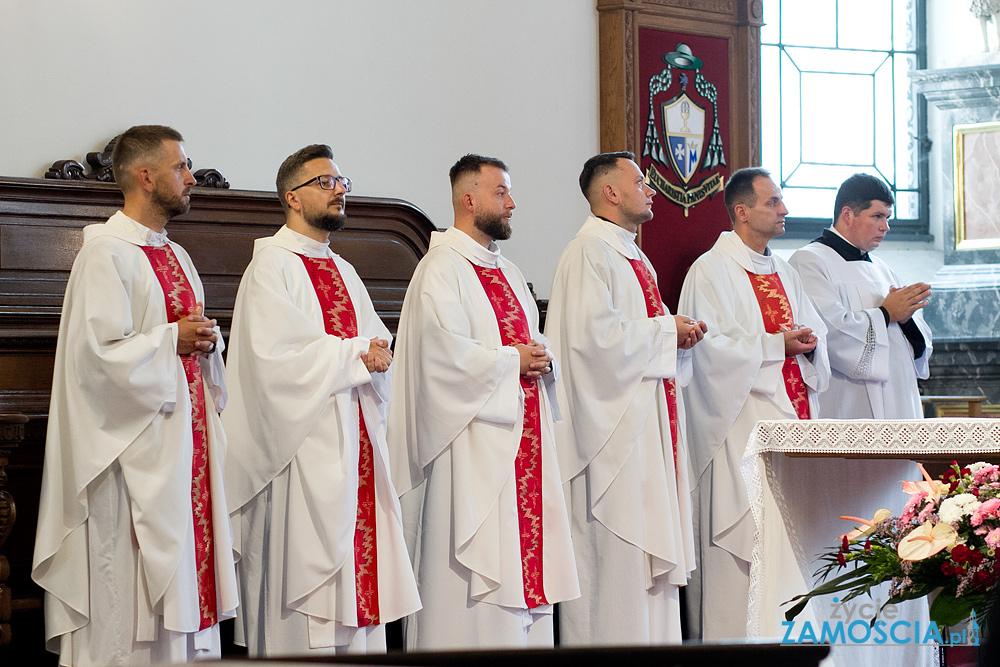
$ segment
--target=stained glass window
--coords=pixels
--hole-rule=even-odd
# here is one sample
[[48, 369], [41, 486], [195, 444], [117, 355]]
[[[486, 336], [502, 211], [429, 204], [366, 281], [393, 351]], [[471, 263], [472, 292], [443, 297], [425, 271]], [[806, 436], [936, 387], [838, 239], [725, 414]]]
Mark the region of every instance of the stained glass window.
[[835, 194], [841, 182], [855, 172], [865, 172], [886, 180], [896, 197], [893, 237], [927, 238], [927, 198], [925, 102], [917, 98], [907, 72], [925, 67], [925, 0], [764, 0], [764, 26], [761, 31], [762, 163], [781, 184], [789, 213], [786, 237], [812, 237], [831, 224]]

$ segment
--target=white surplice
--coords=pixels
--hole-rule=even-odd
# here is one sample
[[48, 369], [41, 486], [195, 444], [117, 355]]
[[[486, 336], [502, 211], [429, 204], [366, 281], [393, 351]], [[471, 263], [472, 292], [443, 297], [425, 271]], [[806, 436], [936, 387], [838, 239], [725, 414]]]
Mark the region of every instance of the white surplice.
[[[46, 648], [60, 654], [60, 665], [131, 665], [183, 660], [219, 654], [218, 624], [201, 630], [192, 505], [192, 413], [187, 378], [177, 350], [178, 326], [168, 322], [164, 292], [142, 246], [170, 245], [199, 301], [204, 302], [202, 283], [185, 250], [119, 211], [105, 223], [88, 226], [68, 281], [58, 335], [32, 577], [45, 591]], [[218, 414], [225, 402], [221, 333], [215, 353], [199, 360], [205, 385], [208, 460], [212, 515], [218, 619], [232, 618], [237, 602], [231, 531], [223, 486], [223, 463], [226, 445]]]
[[[546, 331], [563, 371], [558, 393], [565, 420], [556, 425], [556, 441], [564, 480], [569, 488], [573, 537], [582, 592], [580, 599], [560, 604], [560, 642], [568, 645], [653, 644], [681, 641], [677, 587], [685, 585], [695, 562], [686, 446], [678, 442], [676, 470], [663, 378], [675, 378], [681, 385], [691, 379], [691, 354], [677, 349], [676, 322], [671, 314], [648, 318], [645, 295], [629, 259], [643, 261], [655, 279], [651, 264], [635, 243], [635, 234], [591, 215], [562, 254], [556, 270], [547, 313]], [[683, 430], [683, 405], [678, 410]]]
[[793, 253], [790, 263], [800, 274], [808, 294], [827, 326], [829, 355], [832, 373], [829, 389], [819, 397], [823, 418], [865, 419], [912, 419], [923, 417], [917, 379], [927, 379], [932, 348], [931, 332], [919, 309], [912, 318], [927, 345], [920, 357], [915, 359], [913, 348], [897, 323], [887, 324], [879, 307], [892, 286], [903, 287], [894, 271], [878, 257], [871, 256], [871, 261], [846, 261], [832, 247], [814, 242]]
[[809, 395], [810, 416], [820, 417], [817, 393], [826, 390], [830, 376], [825, 326], [806, 295], [800, 277], [786, 262], [771, 254], [761, 255], [749, 249], [735, 232], [723, 232], [712, 248], [692, 264], [683, 284], [678, 310], [706, 323], [709, 333], [693, 349], [694, 374], [684, 393], [687, 415], [689, 451], [693, 467], [696, 541], [699, 565], [687, 590], [689, 626], [693, 635], [708, 639], [740, 638], [746, 635], [749, 565], [753, 548], [754, 523], [740, 465], [753, 426], [759, 419], [794, 419], [798, 417], [787, 395], [782, 371], [785, 355], [783, 334], [767, 334], [754, 287], [746, 272], [761, 274], [777, 272], [792, 310], [794, 323], [812, 329], [819, 339], [811, 360], [800, 354], [796, 358]]
[[[389, 439], [393, 477], [408, 519], [404, 524], [424, 609], [406, 619], [406, 641], [408, 649], [480, 648], [552, 645], [552, 604], [527, 609], [524, 594], [516, 497], [515, 460], [522, 434], [524, 397], [520, 382], [519, 351], [503, 344], [494, 309], [472, 265], [501, 269], [527, 317], [532, 338], [544, 345], [548, 342], [539, 334], [537, 309], [520, 270], [500, 255], [495, 245], [485, 249], [462, 231], [452, 228], [443, 233], [432, 233], [429, 251], [416, 268], [405, 297], [398, 334]], [[540, 380], [542, 463], [543, 589], [549, 604], [580, 595], [551, 427], [558, 414], [555, 369]]]
[[[420, 605], [402, 531], [400, 508], [389, 474], [385, 434], [392, 372], [370, 374], [361, 358], [374, 337], [391, 340], [354, 268], [323, 244], [284, 227], [273, 236], [257, 240], [237, 295], [229, 352], [230, 401], [223, 418], [230, 444], [226, 468], [227, 491], [237, 535], [238, 567], [242, 597], [238, 625], [251, 655], [289, 655], [313, 651], [385, 651], [384, 625], [358, 628], [354, 541], [358, 499], [359, 403], [372, 444], [376, 503], [376, 533], [379, 613], [382, 624], [414, 612]], [[326, 333], [324, 315], [312, 282], [300, 256], [334, 259], [352, 301], [359, 335], [346, 340]]]

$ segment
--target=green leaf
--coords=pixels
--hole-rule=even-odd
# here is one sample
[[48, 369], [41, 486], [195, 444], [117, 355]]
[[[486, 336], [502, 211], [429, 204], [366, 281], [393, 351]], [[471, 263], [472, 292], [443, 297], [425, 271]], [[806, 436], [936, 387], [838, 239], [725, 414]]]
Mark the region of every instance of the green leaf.
[[959, 624], [970, 616], [978, 596], [965, 596], [958, 598], [948, 593], [941, 592], [934, 600], [930, 608], [930, 619], [940, 626], [949, 626]]

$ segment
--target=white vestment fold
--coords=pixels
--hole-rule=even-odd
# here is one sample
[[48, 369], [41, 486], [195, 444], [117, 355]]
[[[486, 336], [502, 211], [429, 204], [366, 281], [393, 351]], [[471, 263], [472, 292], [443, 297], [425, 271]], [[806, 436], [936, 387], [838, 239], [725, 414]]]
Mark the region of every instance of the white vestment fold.
[[676, 605], [677, 587], [685, 585], [695, 565], [687, 455], [684, 441], [678, 442], [676, 468], [663, 378], [675, 378], [681, 384], [691, 379], [691, 354], [677, 349], [676, 323], [670, 314], [649, 318], [643, 289], [629, 260], [642, 260], [655, 278], [651, 264], [635, 243], [635, 234], [591, 215], [564, 251], [556, 268], [545, 328], [563, 375], [558, 392], [565, 419], [556, 426], [556, 441], [564, 481], [569, 489], [574, 544], [582, 587], [582, 598], [560, 605], [560, 642], [570, 645], [644, 644], [680, 641], [680, 616]]
[[[201, 630], [192, 504], [192, 418], [188, 384], [177, 348], [177, 324], [169, 323], [163, 291], [142, 245], [170, 245], [199, 302], [205, 302], [200, 278], [184, 249], [119, 212], [105, 223], [88, 226], [68, 281], [58, 336], [32, 578], [45, 590], [46, 646], [66, 665], [123, 665], [189, 659], [199, 654], [219, 654], [218, 625]], [[223, 486], [223, 466], [226, 444], [218, 413], [225, 403], [221, 332], [216, 352], [199, 360], [205, 384], [208, 468], [211, 496], [218, 618], [232, 618], [237, 602], [231, 531]]]
[[[528, 609], [524, 594], [514, 466], [523, 428], [523, 403], [518, 350], [502, 344], [496, 314], [472, 264], [501, 269], [529, 321], [531, 336], [541, 344], [548, 343], [538, 331], [538, 312], [521, 272], [495, 250], [482, 247], [462, 231], [452, 228], [443, 233], [432, 233], [429, 251], [416, 268], [405, 297], [398, 334], [392, 409], [388, 434], [394, 482], [409, 520], [404, 524], [424, 608], [406, 620], [406, 647], [423, 649], [504, 647], [552, 644], [551, 604]], [[559, 414], [555, 391], [558, 366], [540, 380], [542, 471], [542, 564], [544, 593], [549, 604], [579, 596], [566, 510], [551, 426]]]
[[932, 338], [930, 329], [919, 310], [912, 317], [927, 346], [919, 357], [914, 359], [914, 350], [897, 323], [887, 324], [879, 307], [892, 286], [903, 287], [894, 271], [878, 257], [871, 256], [871, 261], [846, 261], [832, 248], [822, 243], [814, 242], [793, 253], [789, 261], [802, 278], [805, 289], [827, 326], [831, 373], [830, 388], [819, 397], [823, 418], [864, 419], [914, 419], [923, 417], [917, 379], [929, 377], [929, 359], [932, 353]]
[[[400, 507], [389, 474], [385, 434], [392, 372], [370, 374], [361, 358], [374, 337], [391, 340], [390, 333], [378, 317], [364, 285], [351, 265], [322, 244], [284, 227], [272, 237], [258, 239], [237, 296], [229, 352], [230, 401], [223, 419], [231, 443], [226, 468], [227, 491], [237, 533], [238, 569], [243, 600], [238, 625], [251, 655], [290, 655], [311, 650], [336, 652], [336, 647], [362, 651], [385, 650], [383, 631], [368, 639], [372, 628], [358, 627], [354, 537], [358, 503], [359, 408], [364, 415], [374, 454], [378, 599], [381, 624], [414, 612], [420, 605], [402, 531]], [[319, 299], [300, 255], [334, 260], [353, 304], [359, 336], [347, 340], [327, 334]]]
[[[687, 591], [690, 632], [705, 639], [741, 638], [746, 634], [747, 600], [754, 529], [746, 487], [741, 474], [741, 461], [753, 426], [759, 419], [794, 419], [798, 417], [786, 392], [782, 369], [785, 359], [783, 335], [767, 333], [756, 294], [747, 273], [756, 273], [751, 251], [734, 232], [723, 232], [713, 247], [694, 262], [684, 280], [678, 310], [707, 324], [708, 334], [692, 351], [695, 373], [684, 391], [693, 475], [697, 485], [694, 494], [699, 567]], [[817, 394], [825, 390], [830, 378], [825, 326], [806, 295], [800, 278], [784, 260], [769, 254], [770, 265], [779, 276], [790, 305], [795, 324], [812, 329], [819, 339], [811, 359], [799, 354], [796, 358], [808, 391], [811, 417], [820, 416]]]

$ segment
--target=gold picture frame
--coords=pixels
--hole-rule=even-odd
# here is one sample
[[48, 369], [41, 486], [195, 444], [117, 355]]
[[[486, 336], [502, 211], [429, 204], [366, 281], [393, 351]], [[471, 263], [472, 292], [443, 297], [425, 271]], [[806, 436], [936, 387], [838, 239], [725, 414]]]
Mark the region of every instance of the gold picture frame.
[[1000, 249], [1000, 213], [997, 202], [997, 183], [1000, 183], [1000, 170], [995, 166], [996, 158], [1000, 153], [1000, 122], [973, 123], [953, 126], [955, 229], [955, 249], [963, 250]]

